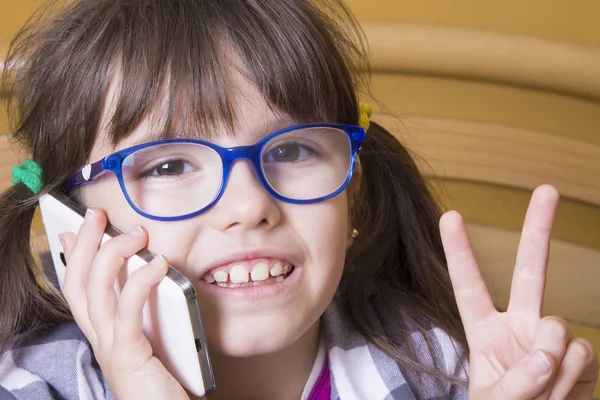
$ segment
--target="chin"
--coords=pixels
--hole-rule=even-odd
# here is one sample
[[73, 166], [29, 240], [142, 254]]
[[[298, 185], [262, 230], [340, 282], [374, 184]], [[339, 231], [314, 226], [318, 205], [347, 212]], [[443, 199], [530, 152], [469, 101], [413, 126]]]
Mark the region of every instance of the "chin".
[[277, 353], [288, 348], [298, 341], [309, 329], [313, 324], [309, 323], [301, 324], [281, 320], [277, 321], [267, 317], [239, 318], [234, 317], [228, 321], [221, 321], [220, 328], [212, 329], [206, 326], [209, 345], [209, 351], [225, 356], [245, 358]]

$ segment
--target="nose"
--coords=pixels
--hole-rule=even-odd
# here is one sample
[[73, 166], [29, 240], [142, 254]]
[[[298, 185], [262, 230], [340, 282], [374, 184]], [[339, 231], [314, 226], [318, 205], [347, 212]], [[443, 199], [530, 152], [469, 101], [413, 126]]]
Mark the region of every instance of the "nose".
[[222, 231], [260, 229], [269, 229], [277, 225], [281, 217], [281, 211], [277, 203], [262, 185], [254, 171], [249, 160], [242, 159], [234, 162], [231, 168], [224, 192], [222, 196], [210, 212], [212, 216], [211, 223], [215, 229]]

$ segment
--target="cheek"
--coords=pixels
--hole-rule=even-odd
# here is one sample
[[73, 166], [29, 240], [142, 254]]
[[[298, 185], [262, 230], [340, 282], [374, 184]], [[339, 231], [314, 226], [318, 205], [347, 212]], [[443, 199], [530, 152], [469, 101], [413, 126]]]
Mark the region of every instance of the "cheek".
[[348, 241], [348, 211], [346, 195], [344, 194], [325, 202], [308, 206], [296, 206], [297, 210], [287, 213], [290, 219], [290, 223], [307, 248], [306, 273], [309, 283], [309, 287], [314, 289], [313, 295], [319, 297], [333, 295], [339, 283], [343, 269]]
[[194, 241], [197, 236], [198, 226], [193, 226], [194, 219], [181, 221], [164, 223], [166, 222], [150, 221], [155, 223], [149, 226], [143, 225], [147, 229], [149, 236], [148, 248], [151, 252], [164, 255], [172, 266], [191, 279], [194, 274], [190, 269], [192, 267], [187, 265], [187, 261], [188, 255], [194, 245]]
[[292, 216], [298, 232], [306, 242], [310, 250], [311, 256], [317, 261], [320, 259], [327, 260], [343, 258], [348, 240], [348, 212], [347, 199], [344, 193], [329, 201], [309, 206], [302, 206], [298, 209], [297, 214]]
[[88, 207], [98, 208], [106, 212], [110, 224], [120, 231], [125, 233], [140, 225], [148, 232], [149, 240], [147, 247], [152, 253], [165, 255], [173, 265], [182, 265], [191, 243], [185, 239], [194, 237], [185, 233], [191, 231], [191, 220], [167, 223], [148, 219], [141, 216], [132, 209], [123, 195], [116, 179], [107, 179], [81, 188], [80, 194], [81, 202]]
[[125, 233], [139, 225], [143, 225], [144, 218], [137, 214], [129, 205], [122, 192], [118, 183], [117, 179], [112, 177], [104, 177], [100, 180], [88, 185], [82, 187], [79, 193], [81, 201], [86, 207], [101, 209], [106, 213], [109, 223], [120, 231]]

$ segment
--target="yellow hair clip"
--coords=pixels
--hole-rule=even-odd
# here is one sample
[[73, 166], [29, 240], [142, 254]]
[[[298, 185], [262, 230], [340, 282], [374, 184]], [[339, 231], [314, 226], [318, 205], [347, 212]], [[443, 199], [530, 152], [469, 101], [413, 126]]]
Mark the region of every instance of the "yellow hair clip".
[[362, 102], [359, 102], [359, 126], [365, 129], [366, 132], [369, 129], [370, 125], [370, 118], [372, 114], [372, 110], [370, 106], [366, 103]]

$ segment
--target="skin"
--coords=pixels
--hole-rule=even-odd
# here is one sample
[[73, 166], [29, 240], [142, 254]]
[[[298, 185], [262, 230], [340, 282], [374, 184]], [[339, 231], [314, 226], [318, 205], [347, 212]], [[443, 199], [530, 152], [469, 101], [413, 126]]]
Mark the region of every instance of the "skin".
[[[167, 261], [189, 277], [195, 284], [203, 313], [219, 388], [210, 398], [299, 399], [314, 361], [318, 344], [318, 319], [332, 298], [341, 277], [346, 248], [351, 244], [347, 192], [328, 201], [312, 205], [293, 205], [272, 200], [253, 176], [250, 165], [243, 160], [234, 166], [225, 194], [216, 206], [203, 215], [185, 221], [165, 223], [144, 219], [129, 208], [113, 176], [82, 188], [81, 199], [91, 209], [77, 237], [69, 232], [61, 237], [69, 265], [63, 289], [77, 322], [89, 340], [112, 390], [118, 399], [187, 399], [188, 395], [152, 354], [152, 349], [141, 331], [141, 310], [150, 290], [166, 273]], [[446, 213], [439, 223], [454, 289], [470, 348], [470, 399], [590, 399], [598, 372], [595, 353], [589, 342], [572, 336], [563, 319], [541, 316], [551, 227], [559, 194], [550, 186], [542, 186], [535, 191], [526, 217], [518, 253], [508, 312], [500, 313], [495, 310], [470, 246], [462, 218], [455, 212]], [[297, 264], [296, 281], [283, 294], [266, 298], [216, 295], [199, 279], [209, 266], [233, 253], [251, 258], [256, 251], [282, 252]], [[251, 144], [275, 129], [292, 123], [283, 116], [273, 114], [251, 84], [237, 75], [238, 92], [236, 135], [219, 134], [217, 144], [228, 146]], [[125, 259], [146, 246], [154, 253], [163, 255], [137, 271], [130, 278], [118, 300], [113, 289], [114, 280]], [[146, 118], [119, 148], [149, 139], [153, 118]], [[116, 237], [97, 249], [108, 218], [118, 229], [130, 233]], [[94, 161], [114, 151], [101, 133], [88, 161]], [[313, 229], [314, 221], [319, 221], [319, 229]]]

